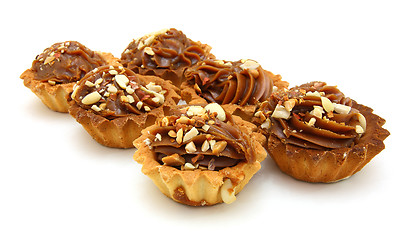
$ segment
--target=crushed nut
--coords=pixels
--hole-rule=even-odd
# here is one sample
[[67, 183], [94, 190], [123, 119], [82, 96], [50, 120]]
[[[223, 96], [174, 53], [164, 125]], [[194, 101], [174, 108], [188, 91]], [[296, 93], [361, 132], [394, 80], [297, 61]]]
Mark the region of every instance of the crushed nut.
[[297, 101], [296, 99], [290, 99], [286, 101], [285, 100], [284, 105], [286, 110], [290, 112], [294, 107]]
[[318, 118], [322, 118], [322, 114], [324, 113], [323, 108], [320, 106], [313, 106], [313, 110], [309, 113], [317, 117]]
[[275, 107], [275, 109], [273, 113], [272, 113], [271, 117], [275, 118], [288, 119], [290, 116], [290, 112], [286, 110], [287, 109], [283, 106], [279, 104]]
[[309, 126], [314, 126], [315, 122], [316, 122], [316, 118], [314, 118], [312, 117], [307, 124]]
[[183, 140], [183, 129], [181, 128], [177, 131], [176, 142], [179, 144], [181, 144]]
[[197, 151], [196, 147], [194, 143], [195, 142], [190, 141], [192, 142], [188, 142], [190, 143], [186, 144], [185, 149], [187, 153], [193, 153]]
[[221, 195], [223, 202], [229, 204], [235, 201], [236, 200], [234, 187], [230, 179], [225, 179], [227, 180], [224, 180], [223, 184], [220, 191], [221, 191]]
[[183, 138], [183, 142], [186, 142], [190, 140], [199, 134], [199, 132], [195, 127], [191, 127], [193, 128], [185, 134]]
[[244, 69], [242, 70], [251, 69], [257, 69], [260, 65], [259, 63], [253, 60], [248, 59], [246, 60], [242, 60], [243, 65], [240, 65], [240, 68]]
[[365, 133], [367, 125], [366, 121], [366, 118], [360, 113], [358, 113], [358, 118], [360, 125]]
[[348, 106], [341, 104], [333, 103], [334, 107], [334, 111], [337, 113], [342, 114], [347, 114], [351, 111], [351, 107], [349, 106]]
[[177, 133], [173, 130], [171, 130], [168, 132], [168, 136], [175, 138], [177, 137]]
[[213, 154], [218, 156], [226, 147], [227, 146], [227, 142], [225, 141], [221, 141], [217, 142], [216, 145], [215, 143], [213, 148], [212, 146], [212, 152]]
[[321, 97], [321, 99], [322, 105], [325, 111], [328, 112], [333, 112], [334, 110], [334, 106], [330, 100], [326, 97]]
[[102, 96], [96, 91], [95, 91], [91, 93], [86, 95], [82, 100], [81, 102], [86, 105], [90, 105], [95, 103], [99, 101], [100, 100]]
[[223, 108], [217, 103], [211, 103], [205, 106], [206, 111], [210, 112], [211, 113], [217, 113], [217, 114], [216, 118], [220, 120], [221, 121], [225, 121], [226, 119], [226, 114]]
[[205, 140], [203, 143], [201, 148], [202, 152], [207, 152], [205, 151], [209, 150], [209, 144], [208, 140]]
[[271, 120], [269, 118], [265, 120], [266, 121], [259, 126], [263, 129], [269, 129], [271, 124]]
[[356, 133], [361, 134], [363, 134], [365, 132], [363, 128], [359, 125], [356, 125], [355, 128]]
[[115, 76], [115, 80], [119, 86], [120, 87], [123, 89], [126, 89], [128, 82], [129, 84], [129, 79], [124, 75], [120, 74]]
[[156, 140], [161, 141], [162, 141], [162, 137], [161, 134], [157, 133], [155, 136], [155, 137], [154, 141], [158, 141]]
[[206, 113], [206, 110], [201, 106], [190, 106], [187, 111], [186, 113], [189, 117], [196, 116], [200, 116]]
[[162, 158], [162, 163], [163, 161], [164, 165], [173, 166], [180, 166], [185, 164], [185, 159], [178, 154], [176, 153]]
[[194, 170], [196, 167], [191, 163], [185, 163], [184, 166], [184, 170]]

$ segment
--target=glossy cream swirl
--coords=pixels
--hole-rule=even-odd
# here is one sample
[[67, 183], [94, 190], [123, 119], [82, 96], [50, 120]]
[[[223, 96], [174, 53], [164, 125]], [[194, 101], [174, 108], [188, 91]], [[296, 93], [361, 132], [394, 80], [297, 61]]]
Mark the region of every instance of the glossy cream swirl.
[[277, 92], [271, 95], [270, 100], [262, 104], [256, 115], [257, 118], [261, 117], [261, 120], [272, 123], [270, 132], [275, 135], [285, 143], [299, 146], [304, 148], [321, 149], [329, 149], [347, 147], [352, 146], [366, 132], [366, 119], [355, 107], [355, 102], [348, 98], [334, 86], [330, 86], [323, 82], [311, 82], [291, 89]]
[[206, 59], [209, 55], [210, 47], [199, 42], [195, 42], [190, 39], [181, 31], [172, 28], [170, 29], [165, 29], [144, 36], [131, 42], [121, 55], [121, 61], [124, 66], [138, 73], [142, 74], [150, 69], [169, 69], [174, 70], [194, 65], [199, 61]]
[[61, 83], [66, 83], [78, 81], [80, 79], [87, 73], [93, 69], [102, 65], [106, 64], [105, 60], [98, 54], [89, 49], [77, 41], [65, 41], [67, 42], [55, 43], [50, 47], [45, 49], [44, 52], [37, 56], [32, 65], [32, 69], [36, 72], [35, 77], [37, 80], [46, 81], [52, 79], [54, 84]]
[[158, 160], [162, 164], [172, 166], [184, 170], [192, 170], [196, 168], [210, 170], [218, 170], [227, 167], [233, 166], [240, 162], [252, 162], [255, 158], [255, 154], [253, 149], [251, 140], [236, 126], [231, 116], [225, 113], [221, 106], [216, 103], [212, 103], [205, 106], [186, 106], [179, 112], [160, 120], [155, 127], [149, 130], [150, 136], [147, 140], [149, 145], [157, 155]]
[[80, 106], [85, 109], [90, 109], [98, 114], [108, 118], [113, 118], [130, 114], [134, 114], [138, 115], [149, 111], [162, 105], [165, 100], [165, 95], [167, 91], [160, 86], [152, 82], [146, 82], [135, 74], [134, 72], [124, 67], [103, 66], [93, 70], [84, 76], [76, 85], [72, 94], [72, 99]]
[[186, 71], [185, 76], [187, 80], [191, 84], [195, 84], [198, 86], [197, 90], [200, 95], [211, 102], [216, 102], [220, 104], [237, 104], [242, 106], [247, 105], [252, 105], [265, 100], [270, 96], [273, 86], [273, 81], [269, 73], [264, 70], [256, 61], [250, 60], [242, 60], [233, 62], [218, 60], [212, 60], [208, 59], [197, 64]]

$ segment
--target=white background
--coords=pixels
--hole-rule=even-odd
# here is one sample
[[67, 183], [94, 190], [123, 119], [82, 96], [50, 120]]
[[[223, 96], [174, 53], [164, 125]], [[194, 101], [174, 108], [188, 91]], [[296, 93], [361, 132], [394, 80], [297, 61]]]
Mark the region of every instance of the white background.
[[[400, 1], [282, 1], [278, 3], [267, 1], [143, 1], [94, 1], [9, 1], [3, 7], [0, 15], [1, 39], [1, 95], [0, 220], [0, 239], [134, 239], [142, 237], [188, 239], [239, 238], [304, 239], [403, 239], [403, 180], [401, 176], [404, 170], [402, 118], [404, 67], [403, 7]], [[262, 168], [239, 195], [233, 204], [199, 208], [184, 206], [166, 198], [140, 170], [141, 166], [132, 159], [134, 149], [124, 150], [107, 148], [97, 144], [71, 116], [48, 110], [31, 91], [23, 86], [20, 74], [30, 66], [35, 56], [54, 43], [69, 40], [77, 40], [93, 50], [111, 52], [118, 57], [133, 38], [167, 27], [174, 27], [184, 32], [190, 38], [211, 45], [216, 56], [224, 60], [255, 59], [266, 69], [283, 76], [292, 86], [315, 80], [338, 86], [346, 95], [374, 109], [375, 113], [387, 119], [386, 128], [392, 133], [385, 142], [387, 148], [372, 160], [363, 170], [347, 180], [333, 184], [312, 184], [298, 181], [280, 172], [270, 158], [263, 162]]]

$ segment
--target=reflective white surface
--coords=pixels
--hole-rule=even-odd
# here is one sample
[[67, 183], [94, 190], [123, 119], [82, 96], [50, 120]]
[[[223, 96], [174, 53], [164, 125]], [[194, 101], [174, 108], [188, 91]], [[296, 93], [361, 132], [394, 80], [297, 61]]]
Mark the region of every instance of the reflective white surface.
[[[48, 1], [28, 1], [24, 3], [10, 2], [0, 17], [2, 33], [1, 43], [2, 89], [0, 96], [2, 111], [1, 125], [0, 192], [0, 239], [135, 239], [141, 236], [183, 239], [199, 239], [245, 237], [281, 239], [346, 239], [376, 237], [387, 239], [403, 238], [401, 217], [404, 213], [402, 190], [404, 161], [402, 151], [402, 103], [404, 54], [402, 28], [404, 20], [399, 1], [384, 1], [379, 4], [366, 1], [341, 1], [331, 4], [324, 1], [283, 1], [277, 3], [254, 1], [234, 1], [227, 3], [216, 1], [192, 2], [158, 1], [129, 2], [112, 1], [93, 3], [81, 1], [60, 2]], [[69, 40], [77, 40], [93, 50], [111, 52], [118, 57], [132, 39], [165, 27], [176, 27], [192, 39], [212, 45], [212, 53], [223, 60], [255, 59], [266, 69], [281, 75], [292, 86], [310, 81], [325, 81], [340, 88], [346, 95], [374, 109], [375, 113], [387, 119], [386, 128], [392, 133], [385, 142], [387, 148], [378, 155], [361, 171], [349, 179], [333, 184], [314, 184], [298, 181], [280, 172], [269, 157], [262, 163], [262, 168], [238, 196], [234, 203], [198, 208], [181, 205], [162, 195], [149, 178], [141, 173], [141, 166], [132, 159], [134, 149], [124, 150], [107, 148], [97, 144], [71, 116], [48, 110], [32, 92], [23, 86], [20, 74], [29, 67], [35, 56], [54, 43]]]

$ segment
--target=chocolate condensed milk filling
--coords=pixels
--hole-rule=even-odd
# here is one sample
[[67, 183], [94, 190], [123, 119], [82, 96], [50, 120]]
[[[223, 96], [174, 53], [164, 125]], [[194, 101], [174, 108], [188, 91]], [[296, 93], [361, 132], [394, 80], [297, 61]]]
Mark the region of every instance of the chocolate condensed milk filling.
[[80, 80], [74, 88], [72, 95], [72, 99], [76, 101], [79, 106], [85, 109], [90, 109], [100, 115], [110, 119], [131, 114], [140, 115], [160, 106], [164, 103], [167, 91], [160, 86], [152, 82], [146, 84], [132, 71], [121, 66], [117, 67], [111, 66], [103, 66], [93, 70]]
[[233, 121], [232, 117], [224, 111], [220, 105], [216, 103], [212, 103], [205, 106], [187, 106], [181, 109], [179, 113], [171, 116], [165, 117], [159, 121], [156, 127], [149, 130], [150, 137], [145, 140], [146, 144], [154, 151], [160, 164], [174, 167], [183, 170], [203, 169], [210, 170], [218, 170], [236, 165], [240, 162], [251, 162], [256, 160], [251, 141], [245, 134], [240, 131]]
[[273, 81], [268, 72], [264, 71], [260, 65], [256, 61], [250, 60], [242, 60], [234, 62], [208, 59], [199, 63], [193, 67], [189, 68], [185, 74], [187, 81], [194, 85], [196, 92], [204, 98], [211, 102], [216, 102], [220, 104], [237, 104], [241, 106], [248, 105], [252, 105], [265, 100], [269, 97], [272, 92], [273, 85]]
[[185, 34], [173, 28], [169, 29], [166, 29], [146, 35], [131, 42], [122, 54], [121, 59], [121, 64], [137, 73], [145, 75], [160, 75], [152, 72], [155, 70], [162, 70], [167, 69], [175, 71], [176, 70], [181, 71], [177, 75], [182, 76], [184, 70], [183, 67], [191, 66], [202, 60], [208, 58], [210, 50], [209, 46], [188, 39]]
[[279, 91], [273, 94], [269, 101], [262, 103], [260, 108], [255, 114], [255, 121], [260, 123], [262, 129], [269, 130], [285, 143], [312, 149], [330, 149], [346, 147], [350, 147], [358, 142], [359, 138], [366, 132], [366, 119], [358, 110], [352, 107], [353, 101], [347, 97], [334, 86], [329, 86], [322, 82], [312, 82], [287, 90]]
[[105, 60], [98, 54], [92, 51], [80, 43], [75, 41], [68, 41], [54, 44], [50, 47], [44, 50], [44, 52], [37, 56], [32, 65], [32, 69], [36, 72], [36, 79], [44, 82], [49, 81], [50, 84], [54, 85], [60, 83], [66, 83], [78, 81], [80, 79], [88, 72], [94, 68], [106, 64]]

